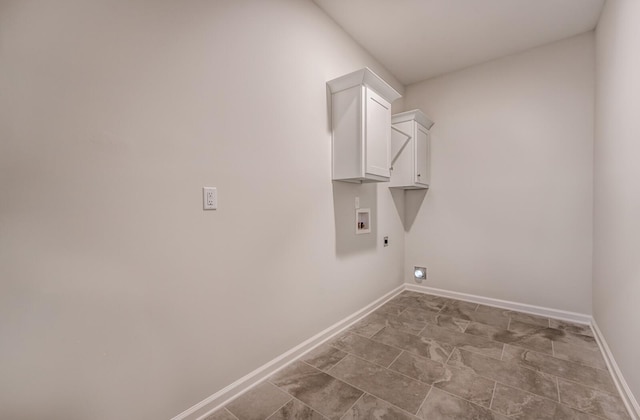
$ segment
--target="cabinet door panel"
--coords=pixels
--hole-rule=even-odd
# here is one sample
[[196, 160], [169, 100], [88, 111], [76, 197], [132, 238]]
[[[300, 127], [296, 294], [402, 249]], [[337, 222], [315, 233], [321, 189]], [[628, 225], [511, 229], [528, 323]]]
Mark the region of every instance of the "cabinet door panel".
[[415, 164], [416, 171], [415, 176], [415, 182], [421, 184], [428, 185], [430, 181], [429, 154], [430, 141], [428, 131], [420, 125], [417, 125], [415, 142], [416, 147]]
[[390, 176], [389, 166], [390, 166], [389, 158], [390, 138], [391, 117], [390, 104], [385, 100], [374, 92], [367, 88], [366, 97], [366, 118], [365, 127], [366, 133], [365, 137], [366, 145], [365, 152], [366, 172], [371, 174], [388, 177]]

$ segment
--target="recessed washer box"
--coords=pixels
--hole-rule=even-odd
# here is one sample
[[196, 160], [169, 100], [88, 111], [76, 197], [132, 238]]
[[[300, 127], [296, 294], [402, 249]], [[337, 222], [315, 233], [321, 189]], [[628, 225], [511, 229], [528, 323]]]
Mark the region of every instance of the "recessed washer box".
[[361, 209], [357, 209], [355, 214], [356, 228], [355, 233], [360, 234], [371, 233], [371, 213], [369, 208], [363, 208]]

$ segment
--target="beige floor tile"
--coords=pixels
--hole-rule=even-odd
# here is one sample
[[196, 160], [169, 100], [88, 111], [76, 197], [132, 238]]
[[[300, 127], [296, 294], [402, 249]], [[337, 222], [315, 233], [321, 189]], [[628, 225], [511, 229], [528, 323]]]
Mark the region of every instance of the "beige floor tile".
[[456, 347], [479, 353], [493, 358], [500, 359], [503, 347], [502, 343], [465, 333], [461, 333], [445, 328], [428, 324], [420, 335], [422, 336], [453, 347]]
[[561, 359], [583, 364], [603, 370], [607, 370], [606, 364], [601, 352], [597, 349], [558, 342], [553, 342], [553, 356]]
[[348, 354], [340, 350], [327, 344], [324, 344], [305, 355], [301, 360], [318, 369], [325, 371], [332, 367]]
[[557, 386], [555, 377], [523, 367], [513, 362], [505, 362], [464, 350], [456, 349], [451, 356], [448, 364], [459, 368], [466, 369], [476, 374], [501, 383], [514, 387], [554, 400], [558, 400]]
[[597, 420], [597, 418], [586, 413], [578, 411], [553, 401], [510, 387], [501, 384], [497, 384], [493, 400], [491, 405], [491, 409], [504, 415], [511, 419], [524, 420]]
[[286, 403], [291, 400], [291, 396], [287, 394], [272, 384], [267, 382], [263, 382], [230, 403], [225, 408], [232, 414], [240, 420], [263, 420], [272, 414]]
[[488, 407], [491, 401], [495, 382], [464, 370], [450, 366], [446, 366], [440, 363], [404, 352], [389, 368], [405, 375], [431, 385], [479, 405]]
[[372, 337], [373, 340], [395, 347], [417, 355], [430, 358], [435, 361], [444, 362], [447, 360], [453, 349], [453, 346], [441, 342], [428, 337], [423, 337], [411, 334], [391, 328], [387, 327]]
[[511, 344], [544, 353], [552, 354], [552, 345], [551, 340], [544, 335], [544, 330], [549, 329], [542, 327], [534, 327], [534, 329], [528, 332], [517, 332], [476, 322], [471, 322], [464, 333], [485, 338], [490, 340], [508, 344]]
[[346, 333], [330, 341], [330, 345], [341, 350], [382, 366], [387, 367], [399, 356], [401, 350], [373, 340], [354, 334]]
[[301, 402], [295, 399], [294, 399], [288, 403], [267, 419], [270, 420], [326, 420], [326, 418], [316, 411], [305, 405]]
[[418, 417], [427, 420], [484, 420], [503, 419], [500, 415], [480, 406], [474, 404], [460, 398], [454, 396], [436, 388], [433, 388], [418, 412]]
[[415, 413], [424, 399], [431, 386], [392, 371], [353, 356], [349, 355], [328, 372], [339, 379], [411, 413]]
[[269, 378], [272, 383], [330, 419], [339, 419], [355, 402], [362, 395], [361, 391], [303, 362], [296, 362]]
[[574, 333], [593, 337], [594, 335], [592, 330], [590, 326], [588, 325], [573, 323], [566, 321], [551, 319], [550, 322], [550, 327], [565, 331]]
[[627, 412], [623, 402], [619, 396], [611, 394], [591, 388], [572, 382], [559, 379], [559, 388], [560, 402], [576, 409], [582, 411], [610, 420], [631, 420]]
[[562, 378], [581, 383], [587, 383], [591, 387], [612, 393], [617, 393], [616, 388], [608, 371], [594, 368], [589, 366], [556, 358], [552, 356], [513, 346], [507, 345], [503, 354], [503, 361], [512, 361], [524, 366]]
[[417, 420], [416, 417], [392, 405], [369, 394], [365, 393], [345, 415], [341, 420], [374, 420], [378, 419], [383, 420], [387, 419], [392, 420]]

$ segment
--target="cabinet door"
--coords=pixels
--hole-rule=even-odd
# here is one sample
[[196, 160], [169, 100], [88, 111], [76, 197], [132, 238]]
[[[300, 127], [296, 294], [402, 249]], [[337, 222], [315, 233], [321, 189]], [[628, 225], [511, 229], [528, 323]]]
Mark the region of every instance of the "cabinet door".
[[421, 184], [428, 185], [430, 181], [429, 164], [430, 144], [428, 131], [420, 125], [416, 123], [415, 153], [415, 182]]
[[391, 115], [390, 104], [384, 99], [371, 90], [367, 88], [365, 106], [366, 110], [365, 117], [365, 171], [370, 174], [386, 177], [390, 177], [390, 172], [389, 168], [390, 164], [389, 159], [391, 120]]

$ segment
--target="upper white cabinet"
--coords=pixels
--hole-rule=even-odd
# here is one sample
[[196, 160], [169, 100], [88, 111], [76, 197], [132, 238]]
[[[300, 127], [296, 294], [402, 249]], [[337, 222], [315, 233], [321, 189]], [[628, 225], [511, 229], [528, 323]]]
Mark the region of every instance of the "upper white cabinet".
[[331, 94], [332, 146], [332, 180], [362, 183], [366, 182], [385, 182], [390, 180], [391, 152], [391, 103], [402, 96], [399, 93], [368, 68], [357, 71], [327, 82]]
[[429, 187], [430, 179], [430, 135], [429, 130], [434, 123], [423, 113], [418, 109], [393, 115], [392, 120], [391, 154], [392, 158], [392, 166], [390, 187], [409, 189], [424, 189]]

